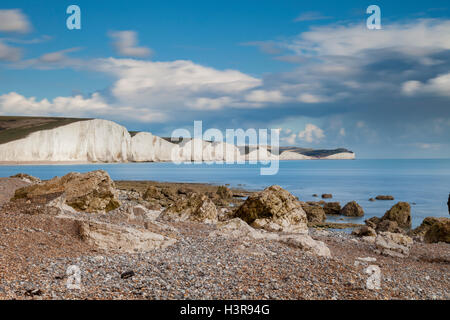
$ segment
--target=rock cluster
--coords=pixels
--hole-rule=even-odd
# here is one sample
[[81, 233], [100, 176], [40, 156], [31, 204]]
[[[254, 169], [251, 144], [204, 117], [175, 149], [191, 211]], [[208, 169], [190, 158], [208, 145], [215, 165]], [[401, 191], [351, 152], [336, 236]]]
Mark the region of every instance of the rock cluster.
[[170, 221], [193, 221], [207, 223], [214, 223], [218, 221], [218, 214], [217, 209], [215, 205], [208, 196], [200, 194], [194, 194], [188, 195], [188, 197], [180, 199], [163, 211], [160, 217], [161, 220]]
[[70, 173], [62, 177], [56, 177], [50, 180], [18, 189], [16, 191], [13, 200], [20, 199], [32, 199], [38, 197], [56, 195], [65, 197], [63, 202], [76, 210], [86, 212], [93, 212], [110, 211], [120, 206], [121, 204], [117, 197], [117, 193], [114, 184], [107, 172], [101, 170], [85, 173]]
[[240, 218], [251, 225], [256, 228], [261, 228], [270, 231], [307, 232], [307, 216], [300, 203], [293, 195], [279, 186], [274, 185], [267, 188], [260, 192], [255, 193], [249, 196], [245, 202], [238, 209], [235, 214], [236, 217]]

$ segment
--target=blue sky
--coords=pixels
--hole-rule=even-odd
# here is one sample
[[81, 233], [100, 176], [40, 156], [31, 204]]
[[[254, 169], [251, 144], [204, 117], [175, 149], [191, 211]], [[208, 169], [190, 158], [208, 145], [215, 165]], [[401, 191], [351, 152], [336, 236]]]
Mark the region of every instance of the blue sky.
[[[0, 6], [0, 69], [0, 114], [76, 116], [107, 118], [118, 122], [133, 130], [147, 130], [159, 135], [169, 135], [174, 128], [191, 126], [194, 120], [204, 120], [204, 127], [231, 128], [281, 128], [282, 144], [318, 148], [348, 147], [364, 158], [407, 158], [450, 157], [450, 12], [447, 1], [312, 1], [39, 1], [4, 1]], [[383, 30], [367, 30], [365, 8], [376, 3], [381, 9]], [[82, 30], [66, 29], [66, 7], [76, 3], [81, 9]]]

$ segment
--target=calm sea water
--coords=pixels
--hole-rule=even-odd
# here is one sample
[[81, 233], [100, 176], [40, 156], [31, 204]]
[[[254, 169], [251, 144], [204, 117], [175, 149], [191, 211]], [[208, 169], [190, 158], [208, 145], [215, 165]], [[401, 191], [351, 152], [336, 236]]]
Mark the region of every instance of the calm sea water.
[[[42, 179], [49, 179], [55, 176], [61, 176], [71, 171], [84, 172], [100, 169], [106, 170], [114, 180], [151, 180], [171, 182], [202, 182], [216, 184], [227, 184], [248, 189], [261, 189], [274, 184], [282, 186], [304, 201], [317, 200], [311, 194], [333, 193], [333, 201], [340, 201], [342, 205], [349, 201], [356, 200], [363, 208], [366, 215], [362, 218], [343, 218], [349, 222], [362, 223], [364, 219], [374, 216], [381, 216], [398, 201], [406, 201], [412, 203], [412, 221], [415, 228], [426, 216], [448, 217], [447, 201], [450, 190], [450, 160], [401, 160], [319, 160], [297, 161], [281, 161], [279, 173], [273, 176], [260, 176], [259, 171], [260, 165], [231, 165], [187, 164], [177, 165], [170, 163], [134, 163], [112, 164], [11, 166], [0, 166], [0, 177], [6, 177], [21, 172], [27, 173]], [[395, 201], [368, 201], [369, 197], [374, 197], [379, 194], [387, 194], [395, 196]]]

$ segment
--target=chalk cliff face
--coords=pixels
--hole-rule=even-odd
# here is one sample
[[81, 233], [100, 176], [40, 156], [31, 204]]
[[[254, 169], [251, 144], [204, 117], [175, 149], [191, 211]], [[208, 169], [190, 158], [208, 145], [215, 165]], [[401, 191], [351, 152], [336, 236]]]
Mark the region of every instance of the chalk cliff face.
[[[223, 142], [210, 142], [197, 139], [192, 139], [179, 144], [173, 143], [147, 132], [139, 132], [132, 137], [125, 127], [108, 120], [95, 119], [75, 122], [70, 124], [51, 129], [33, 132], [24, 138], [5, 143], [0, 145], [0, 162], [51, 162], [66, 161], [89, 162], [122, 162], [173, 161], [177, 162], [192, 161], [223, 161], [232, 163], [248, 161], [289, 160], [318, 159], [315, 157], [308, 156], [292, 151], [284, 151], [278, 156], [274, 155], [264, 147], [253, 150], [247, 154], [242, 154], [237, 146]], [[321, 159], [354, 159], [356, 154], [348, 152], [340, 152]]]
[[42, 161], [77, 161], [100, 162], [120, 162], [128, 160], [128, 154], [131, 144], [131, 138], [126, 128], [111, 121], [96, 119], [95, 120], [81, 121], [49, 130], [37, 131], [32, 133], [25, 138], [13, 141], [0, 145], [0, 161], [15, 161], [19, 162]]
[[355, 153], [345, 152], [341, 152], [343, 153], [338, 153], [322, 158], [323, 159], [328, 159], [349, 160], [355, 159]]

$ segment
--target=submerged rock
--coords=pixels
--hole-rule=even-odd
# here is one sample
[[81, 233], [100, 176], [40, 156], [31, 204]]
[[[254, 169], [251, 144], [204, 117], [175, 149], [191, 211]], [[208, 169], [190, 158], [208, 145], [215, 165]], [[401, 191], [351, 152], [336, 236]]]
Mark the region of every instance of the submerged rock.
[[114, 183], [106, 172], [102, 170], [98, 170], [86, 173], [70, 173], [62, 177], [56, 177], [50, 180], [37, 184], [35, 184], [22, 188], [16, 190], [13, 200], [20, 199], [29, 199], [46, 196], [55, 195], [64, 195], [64, 203], [78, 211], [91, 212], [107, 212], [117, 208], [121, 205], [117, 197], [117, 192], [115, 189]]
[[364, 215], [364, 211], [360, 205], [355, 201], [350, 201], [352, 202], [348, 202], [341, 210], [340, 213], [343, 215], [353, 217], [360, 217]]
[[250, 195], [242, 205], [238, 209], [235, 214], [236, 217], [240, 218], [251, 225], [256, 228], [261, 228], [270, 231], [307, 232], [307, 216], [300, 203], [291, 193], [279, 186], [274, 185], [267, 188], [260, 192]]
[[320, 196], [324, 199], [327, 199], [332, 198], [332, 194], [323, 194]]
[[377, 195], [375, 199], [378, 200], [394, 200], [394, 197], [390, 195]]

